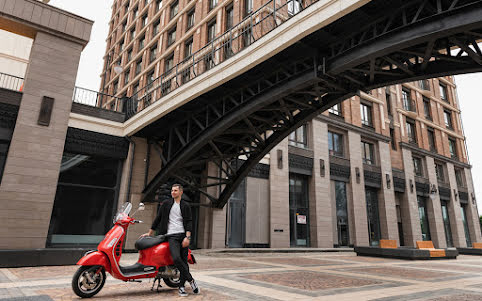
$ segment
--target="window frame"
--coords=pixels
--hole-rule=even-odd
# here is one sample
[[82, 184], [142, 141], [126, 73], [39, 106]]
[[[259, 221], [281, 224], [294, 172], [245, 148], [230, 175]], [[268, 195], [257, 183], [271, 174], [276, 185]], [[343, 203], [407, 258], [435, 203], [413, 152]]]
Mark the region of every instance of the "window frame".
[[[328, 130], [328, 146], [329, 154], [332, 156], [343, 158], [345, 157], [344, 150], [344, 135], [340, 133]], [[334, 141], [338, 141], [338, 144], [334, 143], [336, 142]], [[337, 135], [337, 140], [335, 138]]]

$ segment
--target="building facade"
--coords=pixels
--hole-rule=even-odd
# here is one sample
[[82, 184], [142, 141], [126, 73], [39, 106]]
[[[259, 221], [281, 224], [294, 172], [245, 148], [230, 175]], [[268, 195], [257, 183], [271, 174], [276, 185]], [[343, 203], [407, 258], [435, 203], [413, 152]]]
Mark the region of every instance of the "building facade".
[[[380, 239], [396, 239], [400, 245], [414, 246], [416, 240], [432, 240], [437, 247], [463, 247], [480, 240], [481, 236], [471, 174], [454, 80], [451, 76], [377, 89], [351, 98], [325, 112], [294, 132], [266, 156], [244, 181], [222, 211], [195, 205], [197, 246], [202, 248], [267, 246], [272, 247], [323, 247], [365, 245], [377, 245]], [[134, 95], [140, 88], [148, 85], [210, 42], [266, 2], [250, 0], [231, 1], [137, 0], [114, 0], [100, 91], [121, 97]], [[145, 162], [146, 141], [138, 140], [134, 162], [134, 180], [137, 166]], [[142, 187], [141, 182], [128, 198], [140, 201]], [[152, 204], [145, 217], [154, 218], [156, 205]], [[299, 2], [293, 1], [287, 12], [299, 10]], [[105, 101], [103, 107], [114, 109], [119, 104]], [[137, 173], [139, 180], [147, 176], [143, 170], [138, 166]], [[152, 157], [150, 164], [160, 166]]]

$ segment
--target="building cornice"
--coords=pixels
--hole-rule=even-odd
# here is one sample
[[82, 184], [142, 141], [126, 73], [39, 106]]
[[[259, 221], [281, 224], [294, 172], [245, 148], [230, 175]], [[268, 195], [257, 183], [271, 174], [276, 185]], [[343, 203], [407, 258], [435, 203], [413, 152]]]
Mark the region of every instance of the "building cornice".
[[450, 163], [458, 167], [471, 169], [473, 167], [472, 166], [466, 163], [455, 160], [454, 159], [443, 156], [437, 153], [431, 152], [414, 145], [403, 142], [400, 142], [400, 147], [403, 148], [408, 149], [415, 153], [423, 156], [427, 156], [432, 157], [438, 160], [442, 161], [446, 163]]

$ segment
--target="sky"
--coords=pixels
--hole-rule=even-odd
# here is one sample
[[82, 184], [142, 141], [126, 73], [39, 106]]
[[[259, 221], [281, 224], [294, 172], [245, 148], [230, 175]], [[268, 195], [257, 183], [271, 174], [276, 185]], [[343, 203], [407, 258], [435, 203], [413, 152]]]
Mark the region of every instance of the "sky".
[[[105, 52], [106, 42], [106, 38], [109, 30], [108, 23], [110, 21], [112, 0], [84, 0], [80, 1], [68, 0], [51, 0], [49, 4], [71, 12], [88, 19], [95, 21], [89, 43], [82, 53], [78, 72], [76, 85], [80, 87], [98, 91], [100, 90], [100, 76], [103, 65], [103, 56]], [[482, 73], [460, 75], [455, 77], [458, 96], [462, 113], [462, 120], [468, 148], [470, 163], [473, 167], [472, 171], [473, 179], [479, 211], [482, 215], [482, 141], [480, 133], [480, 117], [482, 110]]]

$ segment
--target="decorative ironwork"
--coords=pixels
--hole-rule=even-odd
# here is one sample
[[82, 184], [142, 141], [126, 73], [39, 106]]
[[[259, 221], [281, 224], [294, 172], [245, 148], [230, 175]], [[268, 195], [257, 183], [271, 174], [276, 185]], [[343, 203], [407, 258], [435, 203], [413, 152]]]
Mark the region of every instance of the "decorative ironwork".
[[441, 199], [450, 200], [451, 195], [451, 191], [450, 188], [442, 187], [439, 185], [438, 191]]
[[124, 110], [123, 106], [123, 102], [121, 98], [111, 95], [82, 88], [78, 87], [74, 87], [73, 102], [95, 107], [99, 107], [99, 108], [103, 107], [108, 110], [115, 111], [123, 112]]
[[290, 172], [295, 172], [303, 174], [311, 175], [312, 173], [313, 167], [314, 161], [313, 163], [313, 158], [306, 157], [294, 154], [289, 154], [288, 157]]
[[16, 76], [3, 73], [0, 72], [0, 88], [2, 88], [15, 91], [22, 92], [23, 88], [24, 79]]
[[424, 196], [429, 196], [430, 192], [430, 185], [427, 183], [423, 183], [416, 181], [416, 188], [417, 194]]
[[380, 174], [382, 173], [365, 170], [364, 171], [364, 179], [365, 185], [379, 188], [381, 187], [382, 179], [382, 175]]
[[330, 176], [333, 177], [340, 178], [345, 180], [349, 180], [350, 176], [350, 166], [341, 165], [333, 163], [330, 163]]
[[397, 192], [405, 192], [405, 190], [406, 182], [404, 178], [394, 177], [393, 176], [393, 181], [394, 191]]

